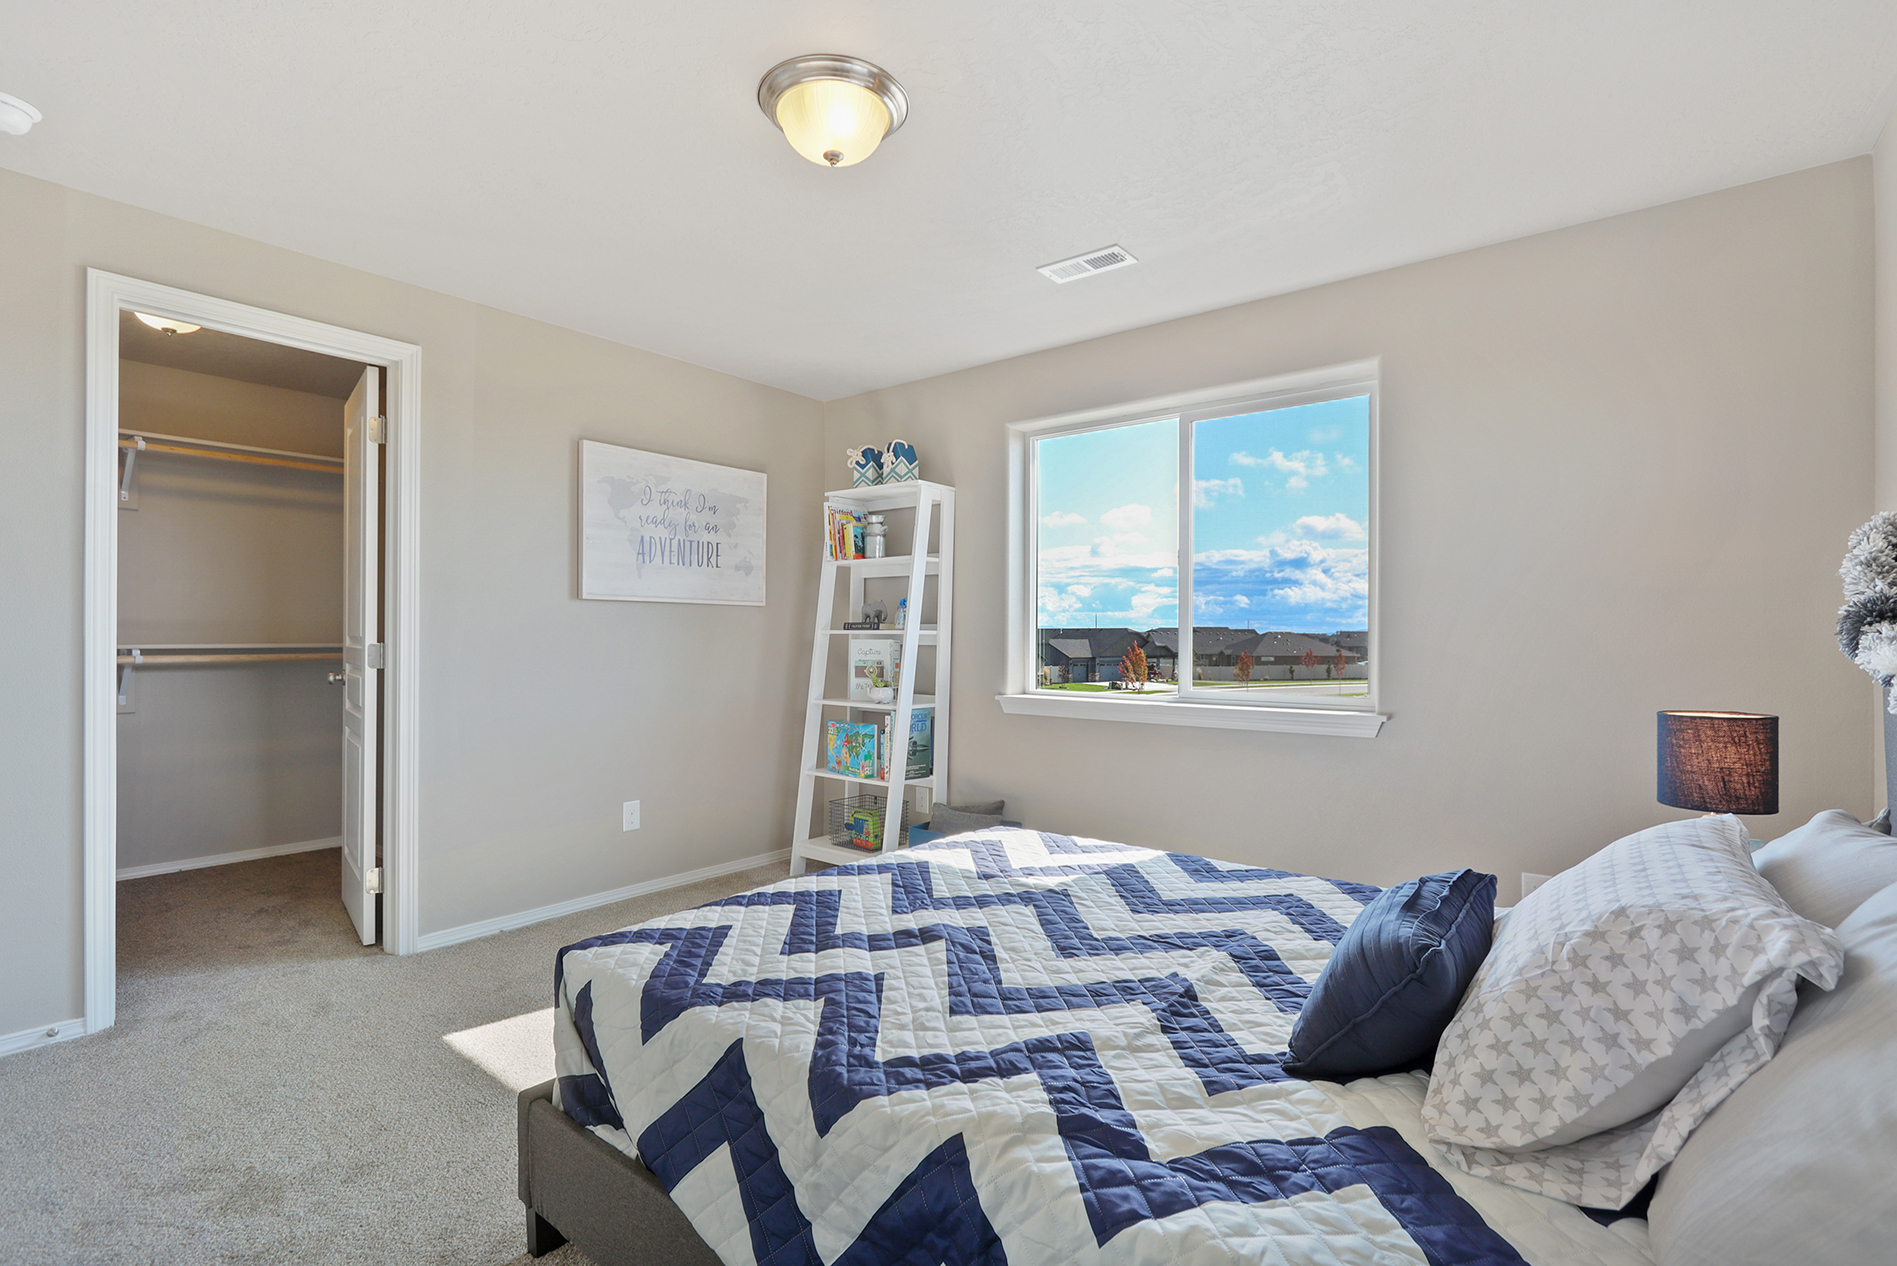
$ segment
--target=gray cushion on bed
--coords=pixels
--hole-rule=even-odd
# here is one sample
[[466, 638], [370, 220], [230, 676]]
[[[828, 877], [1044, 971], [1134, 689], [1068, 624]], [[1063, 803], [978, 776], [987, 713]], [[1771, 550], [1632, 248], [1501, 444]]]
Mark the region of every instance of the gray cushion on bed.
[[[998, 806], [991, 814], [975, 811], [987, 806], [942, 806], [935, 807], [928, 829], [942, 835], [952, 835], [966, 832], [992, 829], [1002, 824], [1002, 812]], [[993, 802], [1000, 807], [1005, 802]]]
[[1752, 857], [1760, 872], [1798, 914], [1834, 929], [1871, 896], [1897, 881], [1897, 839], [1863, 824], [1847, 812], [1826, 809], [1803, 826], [1758, 850]]
[[1780, 1051], [1701, 1123], [1660, 1178], [1648, 1217], [1658, 1266], [1737, 1266], [1821, 1263], [1825, 1266], [1887, 1266], [1892, 1259], [1893, 1172], [1897, 1170], [1897, 967], [1897, 885], [1872, 896], [1838, 927], [1846, 958], [1838, 988], [1827, 994], [1806, 985]]
[[1005, 800], [998, 799], [992, 801], [953, 805], [939, 806], [959, 813], [999, 817], [1005, 814]]

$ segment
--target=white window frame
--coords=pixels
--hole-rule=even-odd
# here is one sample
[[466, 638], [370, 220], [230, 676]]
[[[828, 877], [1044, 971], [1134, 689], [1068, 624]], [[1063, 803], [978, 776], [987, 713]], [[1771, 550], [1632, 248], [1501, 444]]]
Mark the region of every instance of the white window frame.
[[[1379, 654], [1379, 360], [1368, 360], [1191, 391], [1122, 405], [1009, 423], [1010, 504], [1008, 583], [1010, 589], [1006, 689], [996, 700], [1011, 714], [1373, 738], [1387, 718], [1376, 710], [1382, 663]], [[1190, 689], [1188, 668], [1177, 696], [1121, 700], [1111, 695], [1038, 690], [1038, 481], [1035, 468], [1035, 440], [1173, 419], [1179, 422], [1180, 465], [1177, 489], [1179, 608], [1181, 612], [1179, 663], [1191, 664], [1192, 457], [1192, 425], [1200, 421], [1361, 395], [1369, 396], [1369, 464], [1368, 581], [1370, 694], [1353, 700], [1301, 699], [1296, 707], [1274, 702], [1231, 699], [1226, 693]]]

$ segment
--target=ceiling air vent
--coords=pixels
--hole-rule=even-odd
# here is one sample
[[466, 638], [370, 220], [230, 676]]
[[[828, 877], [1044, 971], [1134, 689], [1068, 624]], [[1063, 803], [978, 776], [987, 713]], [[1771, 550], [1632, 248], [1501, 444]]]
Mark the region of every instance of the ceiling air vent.
[[1111, 245], [1076, 257], [1039, 267], [1037, 271], [1057, 283], [1063, 284], [1082, 277], [1131, 265], [1138, 262], [1127, 250], [1117, 245]]

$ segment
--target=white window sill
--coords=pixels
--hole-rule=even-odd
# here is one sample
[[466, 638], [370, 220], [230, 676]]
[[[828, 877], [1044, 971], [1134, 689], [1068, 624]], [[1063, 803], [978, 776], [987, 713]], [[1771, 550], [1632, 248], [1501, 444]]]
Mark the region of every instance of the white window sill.
[[997, 701], [1008, 714], [1214, 728], [1301, 733], [1364, 738], [1374, 737], [1387, 717], [1378, 713], [1332, 709], [1202, 703], [1161, 698], [1117, 699], [1050, 691], [996, 696]]

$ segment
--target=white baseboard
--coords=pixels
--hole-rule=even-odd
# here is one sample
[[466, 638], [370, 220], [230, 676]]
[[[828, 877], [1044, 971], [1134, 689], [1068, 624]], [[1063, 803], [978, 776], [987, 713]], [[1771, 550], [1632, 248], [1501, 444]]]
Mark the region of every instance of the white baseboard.
[[705, 880], [785, 861], [790, 857], [790, 849], [781, 849], [604, 892], [584, 896], [513, 914], [423, 934], [418, 939], [417, 950], [427, 951], [527, 926], [566, 915]]
[[277, 845], [208, 856], [117, 869], [117, 880], [122, 881], [316, 850], [340, 847], [342, 840], [340, 836]]
[[0, 1037], [0, 1057], [35, 1047], [60, 1042], [81, 1036], [85, 1031], [84, 1019], [71, 1019], [56, 1024], [25, 1030]]

